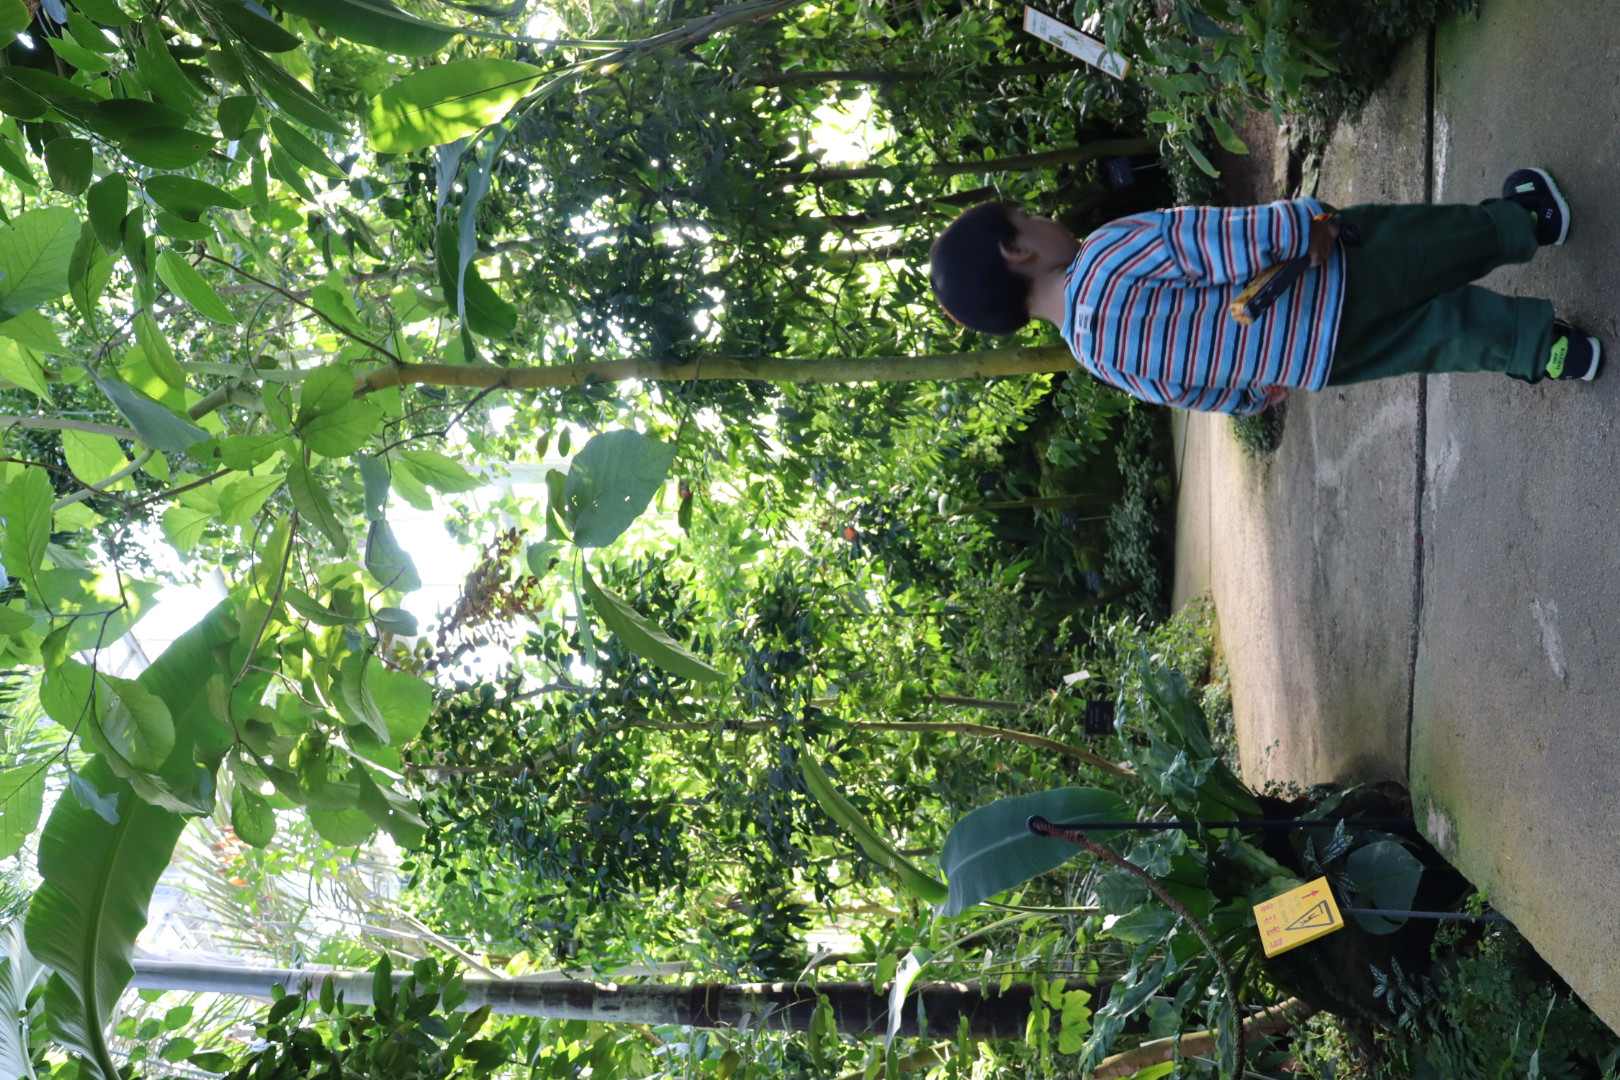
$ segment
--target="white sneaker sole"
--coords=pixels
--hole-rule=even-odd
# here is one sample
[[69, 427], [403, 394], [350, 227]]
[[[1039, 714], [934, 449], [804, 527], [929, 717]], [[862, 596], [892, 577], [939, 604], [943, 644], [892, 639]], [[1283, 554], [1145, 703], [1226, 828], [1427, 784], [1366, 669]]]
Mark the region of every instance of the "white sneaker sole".
[[1592, 337], [1587, 337], [1593, 349], [1593, 360], [1588, 372], [1583, 376], [1581, 381], [1593, 381], [1599, 373], [1602, 361], [1602, 346], [1599, 340]]
[[1570, 214], [1568, 205], [1550, 174], [1539, 168], [1529, 168], [1528, 171], [1541, 178], [1545, 184], [1560, 214], [1561, 230], [1558, 236], [1552, 243], [1556, 245], [1563, 245], [1567, 238], [1570, 221]]

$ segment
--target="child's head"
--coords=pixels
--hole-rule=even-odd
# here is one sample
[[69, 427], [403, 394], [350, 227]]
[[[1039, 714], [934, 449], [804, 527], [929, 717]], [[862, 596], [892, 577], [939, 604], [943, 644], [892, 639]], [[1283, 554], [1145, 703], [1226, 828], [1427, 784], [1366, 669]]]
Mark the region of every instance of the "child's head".
[[930, 252], [930, 270], [933, 292], [949, 316], [968, 328], [988, 334], [1011, 335], [1031, 320], [1028, 304], [1031, 281], [1010, 267], [1003, 250], [1017, 241], [1018, 231], [1013, 215], [1018, 205], [1006, 202], [984, 202], [965, 211], [935, 241]]

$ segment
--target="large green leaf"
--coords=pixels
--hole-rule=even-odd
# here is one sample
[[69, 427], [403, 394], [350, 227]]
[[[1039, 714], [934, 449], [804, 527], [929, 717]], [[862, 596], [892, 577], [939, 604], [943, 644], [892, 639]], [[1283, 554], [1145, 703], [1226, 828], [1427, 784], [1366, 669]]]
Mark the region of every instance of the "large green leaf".
[[36, 350], [53, 355], [62, 355], [64, 348], [56, 329], [42, 313], [36, 310], [32, 310], [0, 322], [0, 336]]
[[156, 20], [143, 20], [141, 28], [145, 30], [140, 44], [136, 46], [135, 55], [139, 75], [153, 98], [175, 108], [189, 110], [200, 91], [181, 69], [171, 53]]
[[8, 319], [65, 294], [69, 286], [69, 266], [81, 225], [77, 215], [68, 209], [49, 207], [26, 211], [16, 216], [9, 227], [0, 229], [0, 294], [0, 319]]
[[299, 428], [318, 416], [339, 410], [354, 400], [354, 379], [352, 367], [345, 363], [336, 363], [313, 369], [303, 381], [299, 393], [299, 405], [295, 423]]
[[170, 248], [159, 255], [156, 268], [159, 276], [170, 289], [208, 319], [226, 325], [235, 325], [236, 319], [219, 295], [184, 257]]
[[319, 835], [331, 844], [341, 847], [350, 847], [366, 842], [378, 829], [369, 816], [360, 809], [326, 810], [312, 808], [307, 811], [307, 817]]
[[[42, 360], [34, 350], [7, 336], [0, 336], [0, 378], [5, 378], [32, 393], [48, 405], [54, 401]], [[5, 326], [18, 320], [14, 319], [0, 325]]]
[[946, 886], [908, 861], [890, 842], [879, 833], [851, 802], [840, 793], [815, 759], [801, 743], [799, 761], [807, 788], [824, 810], [849, 832], [869, 857], [895, 872], [907, 890], [929, 903], [938, 904], [948, 899]]
[[667, 476], [675, 457], [675, 448], [633, 430], [623, 429], [595, 435], [573, 460], [567, 475], [561, 516], [571, 530], [575, 544], [587, 548], [607, 546], [620, 536], [646, 507]]
[[334, 162], [318, 144], [291, 125], [276, 117], [271, 117], [270, 124], [275, 140], [297, 163], [320, 175], [335, 179], [343, 179], [347, 175], [341, 166]]
[[104, 758], [91, 759], [79, 775], [99, 793], [116, 798], [116, 823], [109, 823], [68, 795], [59, 799], [41, 835], [38, 866], [43, 881], [33, 897], [26, 920], [26, 943], [36, 958], [53, 970], [46, 996], [49, 1025], [59, 1041], [86, 1058], [91, 1074], [103, 1080], [118, 1080], [120, 1074], [103, 1038], [117, 1000], [132, 976], [133, 942], [146, 923], [148, 902], [159, 877], [167, 865], [186, 819], [138, 799], [128, 783], [115, 776]]
[[[1355, 905], [1396, 911], [1409, 909], [1418, 888], [1423, 871], [1422, 863], [1397, 840], [1384, 840], [1365, 845], [1352, 851], [1346, 859], [1346, 870], [1356, 889]], [[1369, 933], [1384, 934], [1400, 929], [1406, 920], [1394, 921], [1377, 915], [1355, 914], [1358, 921]]]
[[154, 598], [161, 587], [158, 583], [121, 576], [110, 570], [83, 570], [60, 568], [40, 571], [36, 579], [39, 597], [58, 617], [73, 616], [72, 623], [65, 633], [65, 642], [69, 653], [108, 647], [137, 623], [151, 607]]
[[[941, 912], [950, 917], [1059, 866], [1083, 850], [1070, 842], [1030, 833], [1028, 819], [1037, 815], [1057, 824], [1133, 821], [1131, 809], [1119, 795], [1098, 789], [1066, 788], [997, 800], [966, 815], [950, 831], [939, 860], [949, 883], [949, 895]], [[1093, 838], [1102, 841], [1106, 833], [1093, 833]]]
[[364, 767], [356, 763], [355, 773], [359, 786], [358, 808], [377, 826], [385, 830], [401, 847], [414, 848], [422, 844], [426, 834], [425, 826], [417, 808], [412, 802], [399, 793], [376, 783]]
[[202, 160], [214, 148], [214, 139], [210, 135], [186, 128], [170, 126], [155, 126], [134, 130], [120, 142], [120, 150], [135, 162], [150, 168], [167, 170], [188, 168]]
[[345, 457], [354, 453], [369, 441], [383, 416], [381, 407], [367, 399], [353, 399], [337, 410], [323, 413], [300, 425], [299, 435], [313, 452], [328, 458]]
[[426, 22], [404, 11], [386, 0], [288, 0], [277, 5], [285, 10], [301, 16], [339, 36], [363, 45], [399, 55], [426, 55], [439, 52], [458, 32], [452, 28]]
[[30, 1029], [38, 1018], [41, 1006], [29, 999], [33, 989], [50, 974], [29, 952], [24, 937], [22, 920], [16, 919], [0, 931], [0, 1075], [18, 1080], [35, 1080], [36, 1073], [33, 1067]]
[[644, 616], [622, 598], [597, 584], [587, 569], [582, 567], [582, 582], [595, 612], [626, 647], [638, 656], [678, 676], [697, 682], [709, 682], [724, 679], [725, 674], [675, 641], [655, 623]]
[[[76, 477], [87, 484], [98, 486], [127, 467], [129, 462], [117, 440], [110, 435], [69, 430], [62, 432], [63, 457]], [[127, 479], [116, 486], [128, 488]]]
[[427, 68], [395, 83], [372, 100], [368, 114], [368, 136], [371, 147], [380, 153], [404, 153], [452, 142], [500, 120], [524, 94], [536, 85], [543, 73], [542, 69], [519, 61], [484, 58], [456, 61]]
[[336, 555], [341, 558], [347, 554], [349, 541], [346, 531], [320, 481], [303, 462], [300, 455], [291, 462], [287, 478], [288, 489], [296, 509], [305, 520], [313, 523], [319, 532], [326, 537]]
[[421, 587], [421, 580], [411, 557], [399, 544], [389, 524], [385, 521], [370, 522], [364, 560], [366, 568], [382, 587], [397, 589], [402, 592], [411, 592]]
[[226, 50], [236, 56], [251, 74], [261, 90], [296, 121], [315, 129], [341, 135], [347, 135], [347, 128], [325, 108], [314, 94], [280, 65], [271, 60], [258, 50], [245, 45]]
[[424, 485], [446, 493], [460, 493], [474, 490], [484, 485], [486, 481], [470, 473], [457, 461], [437, 451], [426, 449], [406, 449], [400, 452], [401, 465]]
[[25, 764], [0, 772], [0, 858], [6, 858], [16, 854], [37, 825], [42, 810], [46, 764], [40, 762]]
[[9, 576], [32, 582], [39, 571], [50, 535], [54, 492], [44, 468], [28, 468], [9, 482], [0, 494], [0, 519], [6, 532], [0, 542], [0, 558]]
[[9, 44], [18, 34], [29, 26], [33, 15], [24, 0], [0, 0], [0, 44]]
[[246, 205], [235, 196], [212, 184], [192, 178], [165, 173], [149, 177], [144, 182], [145, 191], [161, 207], [189, 221], [197, 221], [206, 210], [213, 207], [223, 207], [229, 209], [243, 209]]
[[207, 684], [212, 676], [222, 674], [234, 678], [236, 673], [221, 648], [236, 639], [239, 629], [235, 619], [236, 601], [228, 598], [208, 611], [198, 622], [171, 643], [140, 675], [137, 681], [164, 701], [174, 722], [176, 740], [171, 759], [190, 759], [198, 747], [211, 751], [230, 745], [232, 734], [220, 720], [208, 698]]
[[240, 839], [254, 847], [265, 848], [274, 837], [276, 830], [276, 820], [274, 811], [263, 797], [239, 782], [233, 789], [231, 799], [231, 817], [232, 827]]
[[279, 53], [299, 48], [303, 43], [299, 38], [286, 30], [281, 25], [254, 11], [236, 0], [213, 0], [209, 5], [221, 18], [232, 34], [264, 52]]
[[219, 523], [227, 527], [244, 525], [259, 513], [271, 494], [280, 488], [284, 480], [284, 474], [274, 473], [267, 476], [240, 474], [228, 478], [221, 482], [219, 493]]
[[106, 251], [112, 252], [118, 249], [121, 243], [122, 223], [128, 210], [129, 190], [128, 180], [119, 173], [113, 173], [91, 185], [86, 194], [86, 202], [89, 218], [98, 240]]
[[469, 269], [462, 281], [461, 299], [467, 326], [474, 332], [486, 337], [498, 339], [508, 337], [515, 329], [519, 319], [519, 311], [498, 294], [493, 287], [473, 270]]
[[373, 698], [387, 725], [388, 742], [395, 746], [403, 746], [416, 739], [427, 724], [433, 703], [433, 688], [420, 677], [405, 671], [394, 671], [380, 666], [370, 673], [369, 683]]
[[160, 697], [138, 682], [100, 674], [79, 661], [69, 659], [50, 667], [42, 686], [39, 700], [49, 716], [64, 728], [92, 741], [119, 774], [126, 777], [136, 772], [157, 773], [175, 747], [175, 728], [167, 706]]
[[177, 389], [185, 389], [186, 377], [176, 360], [171, 344], [149, 312], [142, 310], [136, 313], [135, 320], [136, 337], [147, 362], [163, 382]]
[[96, 378], [97, 385], [149, 446], [161, 452], [180, 452], [209, 438], [207, 432], [183, 418], [163, 404], [134, 388], [112, 378]]
[[50, 141], [44, 149], [47, 170], [52, 186], [67, 195], [72, 196], [82, 193], [90, 184], [94, 162], [93, 150], [89, 141], [81, 138], [64, 136]]

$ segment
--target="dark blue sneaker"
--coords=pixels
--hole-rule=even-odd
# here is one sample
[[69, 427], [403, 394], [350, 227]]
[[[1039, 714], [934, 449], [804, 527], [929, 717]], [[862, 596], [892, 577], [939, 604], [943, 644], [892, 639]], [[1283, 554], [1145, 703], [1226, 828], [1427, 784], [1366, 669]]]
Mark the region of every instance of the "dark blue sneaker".
[[1595, 338], [1588, 336], [1561, 320], [1554, 320], [1554, 339], [1546, 371], [1547, 377], [1552, 379], [1590, 381], [1596, 378], [1601, 362], [1601, 343]]
[[1527, 168], [1515, 171], [1503, 182], [1502, 197], [1523, 206], [1535, 216], [1536, 238], [1540, 246], [1562, 245], [1567, 237], [1570, 217], [1568, 205], [1550, 175], [1542, 169]]

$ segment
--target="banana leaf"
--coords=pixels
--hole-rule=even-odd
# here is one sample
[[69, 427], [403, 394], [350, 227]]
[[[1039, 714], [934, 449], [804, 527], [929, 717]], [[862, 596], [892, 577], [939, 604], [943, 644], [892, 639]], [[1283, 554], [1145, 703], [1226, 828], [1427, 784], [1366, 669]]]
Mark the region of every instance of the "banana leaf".
[[[1066, 788], [1001, 799], [975, 810], [957, 822], [948, 835], [939, 860], [949, 882], [949, 894], [940, 911], [950, 917], [1051, 870], [1083, 852], [1071, 842], [1030, 833], [1027, 823], [1030, 816], [1039, 816], [1059, 825], [1134, 820], [1134, 812], [1119, 795], [1098, 789]], [[1112, 834], [1099, 831], [1092, 836], [1100, 842]]]
[[908, 861], [835, 787], [820, 765], [801, 743], [799, 758], [807, 789], [827, 813], [850, 833], [859, 845], [872, 859], [895, 873], [906, 890], [929, 903], [938, 904], [944, 902], [948, 895], [946, 886]]
[[117, 822], [113, 825], [69, 795], [59, 799], [40, 838], [39, 870], [43, 880], [32, 901], [25, 924], [26, 943], [36, 958], [53, 970], [45, 992], [47, 1022], [54, 1036], [64, 1045], [84, 1057], [91, 1074], [102, 1080], [119, 1080], [118, 1069], [107, 1049], [104, 1033], [117, 1000], [133, 975], [132, 958], [135, 938], [146, 925], [148, 902], [159, 877], [167, 866], [185, 820], [183, 816], [139, 799], [128, 782], [115, 775], [107, 761], [98, 755], [80, 773], [99, 793], [116, 797]]
[[23, 938], [22, 922], [18, 920], [8, 924], [0, 934], [0, 1075], [19, 1080], [34, 1080], [36, 1074], [31, 1061], [29, 1031], [39, 1007], [30, 1008], [28, 998], [35, 985], [47, 976], [45, 969], [29, 952]]
[[145, 925], [151, 893], [170, 859], [186, 818], [179, 807], [205, 813], [212, 806], [213, 776], [196, 759], [214, 760], [230, 738], [209, 700], [207, 673], [221, 669], [223, 655], [237, 635], [233, 603], [225, 601], [174, 642], [136, 680], [166, 702], [175, 723], [176, 746], [160, 771], [134, 776], [137, 787], [115, 773], [110, 762], [98, 754], [75, 779], [114, 807], [111, 822], [70, 794], [60, 798], [41, 832], [38, 867], [43, 880], [31, 903], [25, 923], [26, 942], [34, 957], [53, 971], [45, 991], [46, 1019], [55, 1037], [87, 1060], [87, 1073], [103, 1080], [118, 1080], [118, 1070], [107, 1051], [104, 1034], [116, 1002], [130, 980], [134, 939]]

